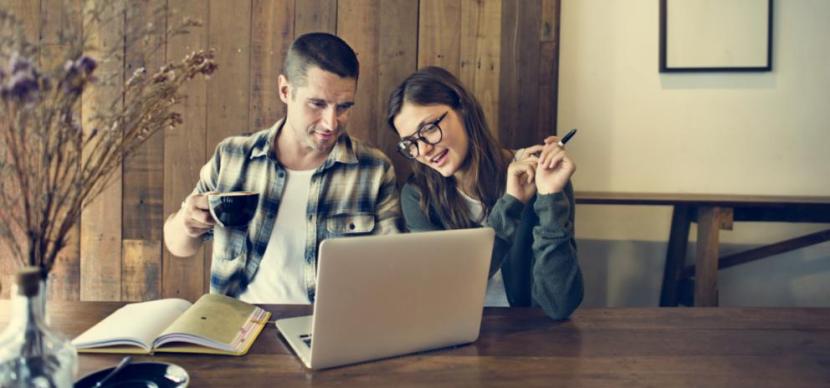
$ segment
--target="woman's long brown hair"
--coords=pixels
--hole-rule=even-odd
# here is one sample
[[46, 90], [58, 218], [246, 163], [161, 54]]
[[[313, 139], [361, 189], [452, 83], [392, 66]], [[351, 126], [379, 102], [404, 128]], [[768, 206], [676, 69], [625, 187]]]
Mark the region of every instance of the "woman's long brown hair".
[[[459, 80], [445, 69], [438, 67], [425, 67], [411, 75], [391, 93], [388, 104], [387, 121], [392, 130], [398, 134], [394, 124], [394, 119], [400, 112], [404, 104], [429, 105], [441, 104], [449, 106], [462, 118], [464, 128], [469, 138], [469, 149], [466, 158], [461, 167], [474, 182], [474, 193], [468, 193], [478, 198], [484, 206], [484, 215], [488, 214], [499, 197], [503, 195], [505, 189], [507, 160], [498, 141], [491, 133], [480, 104], [474, 96], [463, 86]], [[444, 226], [451, 229], [477, 227], [482, 220], [473, 220], [466, 204], [458, 191], [458, 183], [454, 177], [445, 177], [433, 169], [415, 160], [411, 160], [413, 175], [410, 180], [421, 191], [420, 208], [426, 214], [430, 214], [430, 209], [434, 209]]]

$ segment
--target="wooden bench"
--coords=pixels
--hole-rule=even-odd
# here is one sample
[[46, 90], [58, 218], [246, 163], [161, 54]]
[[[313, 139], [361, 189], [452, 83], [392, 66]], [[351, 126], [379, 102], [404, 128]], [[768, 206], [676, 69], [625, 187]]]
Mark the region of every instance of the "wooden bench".
[[[830, 229], [783, 241], [723, 257], [719, 257], [719, 229], [731, 230], [734, 222], [763, 222], [830, 223], [830, 197], [806, 196], [760, 196], [705, 194], [582, 192], [575, 192], [576, 204], [659, 206], [673, 206], [673, 211], [660, 302], [660, 306], [677, 306], [680, 300], [680, 286], [693, 276], [694, 280], [693, 305], [698, 306], [718, 306], [717, 270], [794, 250], [830, 240]], [[695, 265], [684, 267], [690, 226], [693, 221], [698, 224]]]

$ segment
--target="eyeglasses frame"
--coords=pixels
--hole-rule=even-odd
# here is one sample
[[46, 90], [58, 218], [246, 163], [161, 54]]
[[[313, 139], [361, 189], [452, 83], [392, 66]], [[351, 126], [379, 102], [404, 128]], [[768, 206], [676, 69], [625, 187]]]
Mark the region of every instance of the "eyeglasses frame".
[[[420, 154], [420, 143], [422, 142], [429, 145], [435, 145], [439, 143], [443, 140], [443, 130], [440, 125], [444, 118], [448, 115], [449, 111], [447, 111], [433, 121], [423, 125], [417, 130], [415, 134], [402, 138], [400, 142], [398, 142], [397, 147], [398, 152], [408, 159], [416, 159]], [[430, 142], [422, 133], [424, 129], [433, 127], [437, 128], [439, 136], [438, 140], [434, 142]], [[414, 156], [407, 152], [408, 144], [415, 144], [416, 153]]]

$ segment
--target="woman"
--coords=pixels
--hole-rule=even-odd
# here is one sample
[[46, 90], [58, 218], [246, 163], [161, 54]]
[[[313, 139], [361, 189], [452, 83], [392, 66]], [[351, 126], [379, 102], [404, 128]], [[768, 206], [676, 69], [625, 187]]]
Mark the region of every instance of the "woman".
[[408, 77], [390, 96], [387, 118], [389, 124], [400, 138], [399, 151], [413, 162], [413, 174], [402, 190], [401, 204], [408, 228], [412, 231], [438, 230], [490, 226], [496, 231], [486, 305], [539, 306], [553, 319], [566, 319], [581, 302], [583, 295], [582, 277], [577, 259], [574, 235], [574, 209], [573, 190], [569, 180], [576, 168], [554, 136], [545, 139], [545, 143], [514, 151], [504, 149], [491, 134], [479, 103], [452, 74], [439, 67], [426, 67]]

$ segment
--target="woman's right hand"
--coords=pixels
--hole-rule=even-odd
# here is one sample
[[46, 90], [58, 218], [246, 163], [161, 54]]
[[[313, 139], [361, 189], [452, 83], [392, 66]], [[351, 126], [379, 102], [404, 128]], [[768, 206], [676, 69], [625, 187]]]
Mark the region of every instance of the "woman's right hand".
[[538, 157], [536, 154], [543, 150], [544, 145], [535, 145], [517, 151], [512, 162], [509, 164], [507, 172], [507, 180], [506, 193], [509, 194], [525, 204], [536, 194], [536, 186], [534, 182], [536, 167], [538, 163]]

